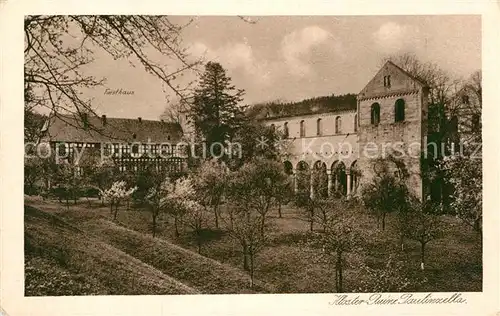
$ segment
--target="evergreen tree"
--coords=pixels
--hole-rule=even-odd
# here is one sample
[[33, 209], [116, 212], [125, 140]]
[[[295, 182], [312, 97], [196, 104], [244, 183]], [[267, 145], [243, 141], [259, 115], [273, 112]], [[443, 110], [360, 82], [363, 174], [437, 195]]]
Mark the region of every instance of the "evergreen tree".
[[194, 119], [196, 124], [197, 132], [203, 136], [206, 142], [208, 151], [212, 148], [211, 152], [215, 155], [221, 155], [222, 146], [226, 141], [231, 139], [237, 129], [243, 124], [244, 118], [244, 107], [240, 105], [244, 91], [236, 88], [231, 83], [231, 78], [226, 75], [226, 71], [219, 63], [213, 62], [208, 62], [205, 67], [205, 70], [200, 79], [199, 85], [195, 92], [191, 110], [191, 114]]

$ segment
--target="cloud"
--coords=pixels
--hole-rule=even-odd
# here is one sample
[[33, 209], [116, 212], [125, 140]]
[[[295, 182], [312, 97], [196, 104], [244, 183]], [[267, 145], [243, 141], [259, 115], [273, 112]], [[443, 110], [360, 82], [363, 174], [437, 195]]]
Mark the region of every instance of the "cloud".
[[281, 51], [285, 62], [289, 68], [289, 72], [294, 75], [301, 76], [309, 75], [313, 72], [311, 66], [304, 60], [311, 56], [310, 55], [313, 50], [321, 48], [323, 46], [331, 52], [332, 51], [337, 54], [341, 54], [341, 44], [331, 33], [317, 26], [311, 26], [298, 30], [297, 30], [286, 35], [281, 42]]
[[382, 25], [381, 25], [379, 29], [372, 34], [372, 38], [375, 42], [379, 50], [385, 53], [396, 53], [413, 47], [418, 39], [418, 29], [411, 27], [407, 25], [401, 25], [394, 22], [388, 22]]
[[269, 84], [271, 71], [270, 72], [269, 63], [265, 60], [257, 60], [251, 47], [247, 43], [241, 42], [237, 42], [229, 43], [218, 48], [212, 49], [203, 43], [197, 42], [190, 46], [190, 53], [197, 58], [203, 58], [207, 61], [213, 61], [221, 63], [227, 70], [234, 71], [243, 70], [246, 74], [252, 76], [259, 84]]

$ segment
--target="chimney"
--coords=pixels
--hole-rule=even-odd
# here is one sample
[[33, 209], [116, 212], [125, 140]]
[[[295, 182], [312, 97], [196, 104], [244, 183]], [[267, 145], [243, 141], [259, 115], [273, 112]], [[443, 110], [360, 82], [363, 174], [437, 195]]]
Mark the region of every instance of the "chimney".
[[104, 125], [105, 126], [107, 122], [107, 120], [105, 119], [107, 119], [106, 115], [102, 115], [101, 117], [102, 125]]
[[142, 117], [138, 117], [139, 124], [140, 123], [142, 122]]
[[89, 126], [88, 113], [85, 113], [85, 112], [81, 114], [81, 118], [83, 123], [84, 129], [87, 129]]

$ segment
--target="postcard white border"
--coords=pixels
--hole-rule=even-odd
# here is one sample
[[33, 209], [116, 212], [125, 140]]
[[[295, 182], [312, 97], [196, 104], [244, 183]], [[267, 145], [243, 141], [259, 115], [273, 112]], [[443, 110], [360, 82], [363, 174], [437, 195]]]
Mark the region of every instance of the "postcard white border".
[[[187, 315], [198, 313], [204, 315], [319, 315], [348, 315], [374, 312], [378, 314], [431, 315], [495, 315], [499, 310], [499, 213], [497, 204], [499, 193], [498, 138], [497, 134], [500, 104], [498, 63], [500, 38], [500, 4], [490, 1], [310, 1], [202, 1], [183, 2], [179, 1], [63, 1], [31, 1], [9, 0], [0, 3], [1, 66], [0, 93], [1, 117], [0, 129], [1, 237], [0, 305], [7, 315]], [[207, 15], [413, 15], [446, 14], [481, 14], [483, 28], [482, 53], [484, 100], [483, 119], [484, 159], [484, 204], [483, 293], [461, 293], [467, 298], [468, 304], [433, 305], [333, 306], [327, 304], [334, 299], [332, 294], [218, 295], [173, 296], [106, 296], [84, 297], [24, 297], [23, 280], [24, 266], [23, 245], [23, 76], [23, 15], [36, 14], [156, 14]]]

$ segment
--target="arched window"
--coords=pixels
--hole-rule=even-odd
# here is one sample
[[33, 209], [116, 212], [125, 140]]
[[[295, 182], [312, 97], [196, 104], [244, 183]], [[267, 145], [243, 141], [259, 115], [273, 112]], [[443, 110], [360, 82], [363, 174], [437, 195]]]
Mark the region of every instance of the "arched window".
[[376, 125], [378, 125], [380, 121], [380, 105], [377, 103], [373, 103], [371, 107], [371, 124]]
[[341, 118], [340, 116], [337, 116], [335, 120], [335, 133], [338, 134], [342, 133]]
[[305, 137], [305, 123], [303, 119], [300, 123], [300, 137]]
[[288, 122], [285, 122], [284, 125], [284, 138], [288, 138], [289, 136], [289, 131]]
[[322, 133], [321, 118], [318, 118], [317, 121], [317, 136], [320, 136]]
[[402, 99], [398, 99], [395, 103], [395, 122], [401, 122], [405, 120], [405, 101]]
[[355, 114], [354, 119], [354, 132], [357, 132], [357, 114]]

